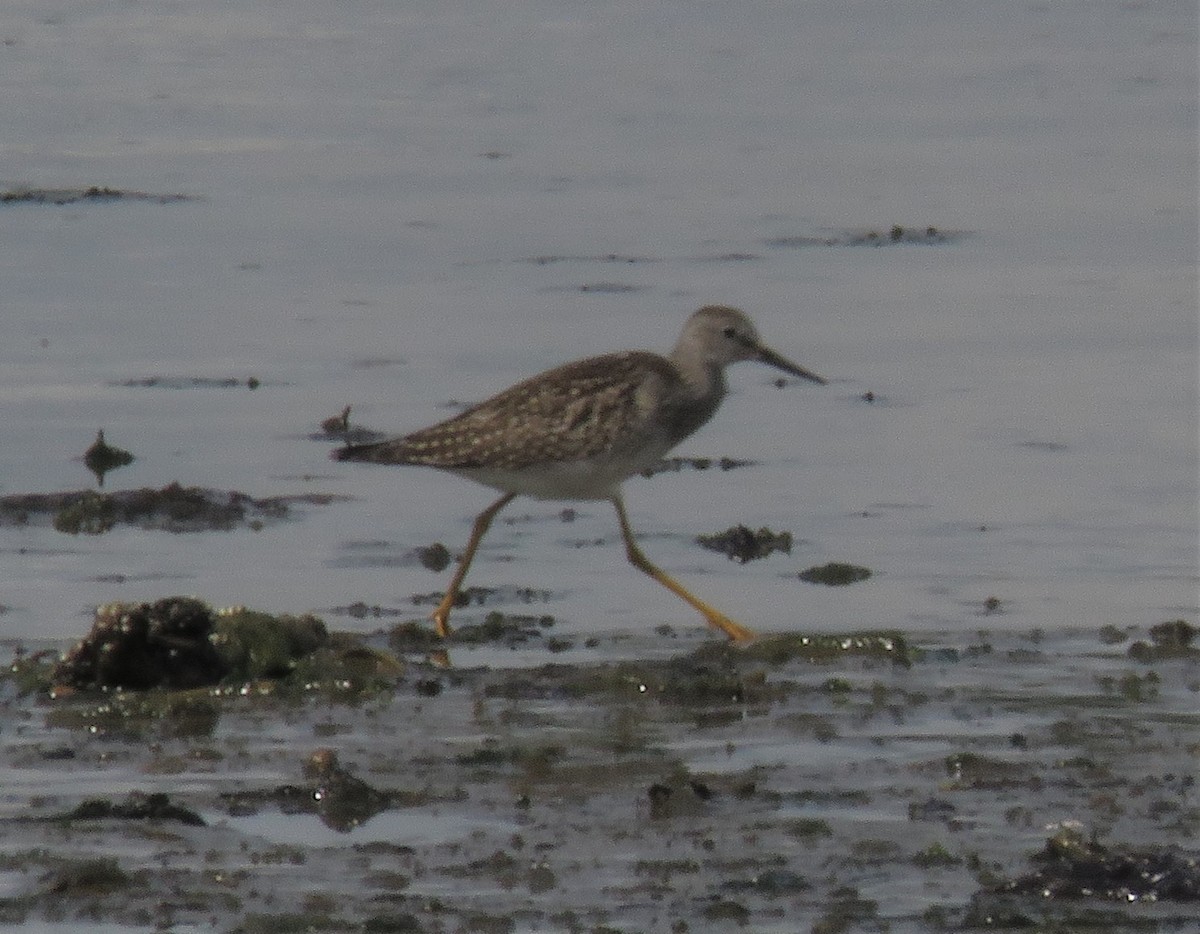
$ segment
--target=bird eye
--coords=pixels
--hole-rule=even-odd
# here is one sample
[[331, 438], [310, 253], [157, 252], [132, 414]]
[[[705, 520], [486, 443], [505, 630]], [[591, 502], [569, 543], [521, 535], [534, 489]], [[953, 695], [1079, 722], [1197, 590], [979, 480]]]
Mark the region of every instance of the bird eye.
[[736, 337], [737, 333], [735, 327], [732, 326], [728, 326], [723, 329], [723, 334], [726, 338], [733, 339]]

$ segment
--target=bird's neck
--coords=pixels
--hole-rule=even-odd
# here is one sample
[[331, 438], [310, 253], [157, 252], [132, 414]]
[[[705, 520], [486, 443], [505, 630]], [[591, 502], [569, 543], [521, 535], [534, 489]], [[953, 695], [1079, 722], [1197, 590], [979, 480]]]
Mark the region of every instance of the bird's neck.
[[680, 377], [687, 396], [684, 418], [688, 425], [681, 427], [686, 434], [690, 434], [710, 419], [722, 402], [727, 390], [724, 367], [709, 360], [694, 351], [693, 347], [682, 345], [676, 347], [670, 359]]
[[686, 340], [682, 336], [671, 353], [669, 358], [693, 396], [697, 399], [706, 399], [714, 396], [717, 405], [725, 393], [726, 385], [723, 366], [708, 358], [702, 351], [697, 341]]

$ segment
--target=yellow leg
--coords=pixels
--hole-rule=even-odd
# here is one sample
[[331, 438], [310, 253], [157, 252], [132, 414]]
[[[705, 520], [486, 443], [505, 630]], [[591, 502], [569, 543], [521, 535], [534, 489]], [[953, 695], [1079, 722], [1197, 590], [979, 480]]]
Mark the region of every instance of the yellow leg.
[[693, 595], [680, 584], [651, 562], [637, 546], [621, 497], [617, 495], [611, 500], [616, 510], [628, 558], [631, 564], [660, 583], [695, 608], [711, 626], [722, 631], [734, 642], [745, 642], [755, 638], [755, 633], [737, 623]]
[[516, 493], [507, 493], [482, 512], [475, 520], [468, 543], [454, 575], [440, 604], [430, 616], [434, 621], [438, 635], [444, 638], [450, 633], [448, 622], [450, 611], [456, 601], [462, 584], [466, 576], [481, 540], [488, 530], [496, 514], [515, 497]]

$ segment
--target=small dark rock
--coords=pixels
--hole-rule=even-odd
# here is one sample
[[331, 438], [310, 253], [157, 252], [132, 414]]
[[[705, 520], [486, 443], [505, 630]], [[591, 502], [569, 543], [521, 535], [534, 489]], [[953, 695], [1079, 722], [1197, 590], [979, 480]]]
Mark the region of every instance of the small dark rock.
[[206, 822], [199, 814], [188, 808], [171, 803], [169, 796], [163, 793], [145, 793], [134, 791], [122, 802], [117, 803], [103, 799], [90, 799], [83, 802], [61, 819], [68, 822], [84, 820], [120, 820], [129, 821], [140, 820], [173, 821], [192, 826], [205, 826]]
[[647, 793], [650, 804], [650, 816], [656, 818], [665, 817], [669, 812], [669, 806], [672, 790], [669, 786], [655, 782], [648, 788]]
[[432, 625], [422, 621], [407, 621], [398, 624], [389, 631], [388, 644], [392, 651], [399, 653], [427, 652], [444, 647], [444, 640], [437, 634]]
[[99, 486], [103, 486], [105, 474], [110, 471], [129, 464], [135, 459], [130, 452], [110, 445], [106, 443], [102, 428], [98, 433], [95, 441], [84, 454], [84, 464], [95, 474]]
[[415, 916], [409, 913], [375, 915], [366, 919], [363, 924], [364, 934], [422, 934], [427, 930]]
[[451, 556], [446, 546], [438, 542], [430, 545], [418, 548], [416, 552], [418, 559], [422, 566], [435, 572], [441, 572], [450, 564]]
[[689, 784], [693, 792], [699, 799], [707, 801], [713, 797], [715, 793], [708, 785], [698, 780], [692, 779]]
[[411, 792], [377, 789], [362, 780], [341, 764], [335, 750], [321, 747], [310, 754], [302, 765], [306, 784], [287, 784], [261, 790], [252, 789], [223, 793], [221, 797], [230, 814], [241, 816], [257, 813], [264, 805], [277, 807], [283, 814], [314, 814], [327, 826], [339, 832], [347, 832], [365, 823], [378, 813], [390, 807], [427, 803], [430, 797], [424, 792]]
[[872, 573], [869, 568], [840, 562], [830, 562], [823, 566], [813, 566], [799, 573], [799, 578], [805, 582], [821, 584], [829, 586], [845, 586], [868, 579]]
[[304, 767], [304, 775], [317, 783], [312, 793], [319, 818], [328, 826], [340, 832], [347, 832], [364, 823], [390, 805], [391, 796], [378, 790], [353, 774], [340, 764], [336, 752], [322, 747], [311, 754]]
[[426, 697], [433, 697], [437, 696], [442, 692], [443, 688], [441, 681], [431, 678], [424, 678], [416, 680], [414, 687], [417, 694]]
[[706, 920], [713, 922], [719, 922], [723, 921], [732, 922], [739, 926], [745, 926], [750, 920], [750, 911], [741, 903], [725, 899], [719, 899], [706, 906], [703, 913]]
[[915, 802], [908, 805], [908, 817], [910, 821], [930, 821], [939, 822], [951, 820], [956, 814], [956, 807], [950, 802], [944, 799], [930, 798], [922, 802]]
[[756, 892], [769, 898], [785, 897], [799, 894], [811, 888], [811, 884], [797, 873], [784, 869], [769, 869], [749, 879], [732, 881], [725, 885], [729, 890]]
[[118, 890], [128, 887], [132, 881], [131, 877], [121, 869], [114, 858], [94, 858], [71, 862], [55, 871], [46, 881], [46, 891], [54, 896], [88, 898], [108, 896]]
[[498, 611], [490, 611], [481, 623], [465, 625], [453, 630], [448, 638], [451, 642], [463, 644], [479, 644], [497, 642], [510, 646], [522, 644], [532, 639], [541, 639], [541, 630], [553, 624], [553, 617], [502, 613]]
[[347, 405], [338, 416], [329, 417], [322, 421], [321, 426], [325, 434], [334, 437], [345, 435], [349, 429], [349, 417], [351, 410], [351, 406]]

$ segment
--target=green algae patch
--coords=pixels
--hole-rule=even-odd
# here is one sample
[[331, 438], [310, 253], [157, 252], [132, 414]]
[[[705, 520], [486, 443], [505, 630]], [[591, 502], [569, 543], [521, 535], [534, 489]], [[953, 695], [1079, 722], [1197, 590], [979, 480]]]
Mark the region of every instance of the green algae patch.
[[912, 863], [919, 868], [925, 869], [942, 868], [960, 865], [963, 861], [961, 857], [956, 856], [952, 853], [939, 841], [935, 841], [912, 856]]
[[298, 702], [308, 695], [318, 696], [330, 702], [357, 705], [375, 699], [392, 697], [396, 682], [405, 670], [405, 664], [390, 652], [370, 646], [351, 633], [327, 633], [322, 621], [312, 616], [275, 616], [239, 608], [231, 611], [219, 621], [214, 640], [223, 652], [229, 653], [231, 668], [218, 689], [223, 694], [267, 696]]
[[27, 652], [18, 648], [6, 670], [0, 672], [0, 683], [6, 683], [12, 686], [18, 696], [46, 693], [53, 681], [53, 674], [60, 658], [59, 653], [52, 650], [43, 650], [36, 652]]
[[52, 522], [54, 530], [68, 534], [100, 535], [110, 531], [117, 522], [117, 510], [112, 498], [104, 494], [87, 492], [68, 502], [54, 514]]
[[760, 637], [744, 647], [718, 646], [724, 651], [738, 653], [746, 659], [772, 665], [780, 665], [795, 661], [806, 661], [811, 663], [828, 664], [850, 657], [892, 662], [909, 668], [913, 662], [912, 652], [905, 637], [896, 630], [855, 632], [843, 635], [829, 634], [774, 634]]
[[1037, 781], [1030, 767], [994, 757], [967, 752], [950, 754], [942, 761], [952, 788], [962, 788], [999, 790], [1029, 786]]
[[652, 698], [666, 704], [709, 711], [734, 706], [767, 704], [796, 690], [792, 681], [768, 679], [766, 670], [797, 662], [836, 664], [848, 659], [887, 662], [908, 668], [912, 663], [908, 644], [900, 633], [890, 631], [832, 635], [810, 635], [790, 634], [762, 637], [744, 646], [715, 641], [706, 643], [687, 655], [663, 660], [619, 662], [592, 666], [548, 665], [486, 685], [486, 695], [511, 699], [606, 697], [626, 700]]
[[155, 689], [146, 691], [111, 691], [98, 700], [83, 694], [65, 699], [51, 707], [46, 714], [47, 726], [81, 732], [100, 737], [121, 738], [132, 742], [148, 738], [203, 739], [213, 736], [221, 714], [220, 702], [205, 690], [173, 691]]
[[395, 625], [388, 631], [388, 646], [396, 653], [425, 653], [445, 649], [445, 641], [435, 630], [429, 622], [421, 620], [409, 620]]
[[597, 695], [628, 699], [652, 697], [662, 702], [688, 707], [717, 707], [725, 705], [763, 702], [774, 696], [774, 689], [767, 686], [760, 672], [744, 673], [719, 658], [709, 661], [695, 654], [660, 662], [626, 662], [592, 667], [548, 666], [538, 670], [529, 684], [551, 686], [554, 694], [578, 698]]
[[274, 616], [264, 612], [238, 607], [220, 613], [214, 622], [209, 639], [224, 663], [225, 671], [221, 680], [228, 682], [283, 678], [292, 673], [298, 662], [329, 643], [329, 635], [324, 623], [314, 616]]
[[518, 645], [541, 637], [542, 630], [554, 626], [554, 617], [550, 615], [512, 614], [491, 610], [480, 624], [469, 624], [453, 629], [446, 641], [452, 644], [475, 645], [493, 643], [501, 643], [511, 646]]
[[315, 616], [274, 615], [239, 607], [215, 613], [208, 604], [190, 597], [171, 597], [149, 604], [109, 604], [98, 609], [92, 631], [53, 664], [42, 655], [15, 658], [6, 677], [24, 694], [43, 694], [60, 701], [47, 712], [47, 721], [61, 727], [101, 735], [178, 737], [211, 737], [228, 697], [272, 695], [296, 700], [313, 693], [335, 702], [353, 704], [394, 693], [396, 679], [404, 672], [404, 664], [388, 651], [374, 648], [355, 635], [328, 632], [323, 622]]
[[389, 698], [394, 694], [396, 681], [405, 671], [405, 664], [389, 652], [366, 645], [353, 635], [337, 633], [331, 635], [328, 643], [315, 651], [300, 658], [287, 678], [267, 682], [275, 692], [298, 696], [315, 693], [331, 701], [355, 705], [374, 699]]
[[826, 820], [819, 818], [798, 817], [800, 818], [789, 818], [779, 823], [779, 829], [790, 838], [811, 843], [815, 840], [833, 836], [833, 831]]
[[865, 567], [842, 562], [830, 562], [821, 566], [814, 566], [799, 572], [799, 578], [808, 583], [820, 584], [828, 586], [846, 586], [869, 579], [872, 575], [871, 569]]

